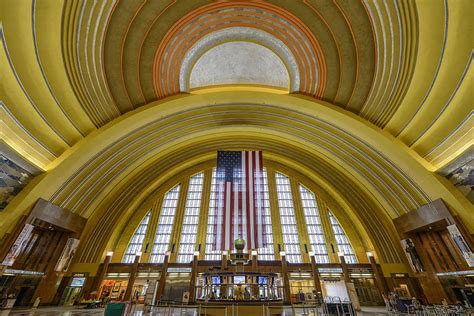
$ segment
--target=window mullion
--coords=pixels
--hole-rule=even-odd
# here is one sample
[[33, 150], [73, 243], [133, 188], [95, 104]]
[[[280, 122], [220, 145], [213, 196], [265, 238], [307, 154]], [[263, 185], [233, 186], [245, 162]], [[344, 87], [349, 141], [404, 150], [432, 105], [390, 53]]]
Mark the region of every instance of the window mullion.
[[175, 226], [178, 206], [182, 190], [181, 189], [180, 185], [177, 185], [167, 192], [164, 196], [159, 215], [158, 222], [151, 251], [151, 256], [149, 262], [156, 263], [163, 262], [165, 254], [169, 249], [173, 239], [173, 231], [175, 231]]
[[328, 211], [326, 203], [317, 197], [316, 196], [316, 201], [317, 201], [320, 218], [323, 231], [325, 237], [328, 250], [328, 254], [331, 262], [334, 263], [338, 263], [339, 259], [337, 255], [338, 251], [337, 243], [334, 234], [330, 220]]
[[[304, 262], [310, 262], [309, 258], [309, 254], [305, 250], [305, 245], [310, 248], [310, 243], [306, 225], [304, 218], [304, 213], [302, 207], [302, 202], [300, 197], [298, 183], [291, 177], [290, 181], [295, 213], [295, 214], [299, 236], [301, 254]], [[308, 247], [308, 251], [311, 249]]]
[[[182, 228], [187, 195], [189, 184], [189, 178], [187, 178], [182, 181], [179, 196], [174, 223], [174, 225], [171, 236], [170, 241], [169, 247], [172, 251], [170, 257], [169, 262], [176, 262], [179, 246], [180, 237]], [[172, 248], [174, 244], [174, 249]]]
[[281, 259], [279, 252], [278, 246], [283, 244], [283, 240], [281, 226], [280, 216], [278, 210], [279, 210], [277, 193], [275, 177], [275, 170], [270, 167], [267, 167], [267, 173], [269, 193], [270, 203], [271, 215], [273, 234], [275, 258], [279, 260]]
[[279, 210], [281, 221], [283, 240], [287, 260], [292, 263], [298, 263], [302, 262], [301, 247], [299, 234], [298, 230], [293, 198], [292, 194], [291, 185], [289, 177], [280, 173], [276, 172], [275, 176]]
[[[164, 196], [162, 196], [152, 205], [151, 212], [148, 229], [145, 238], [144, 243], [143, 254], [141, 260], [143, 262], [149, 262], [151, 254], [155, 236], [159, 217], [162, 204]], [[147, 247], [148, 244], [148, 249]]]
[[184, 210], [183, 213], [181, 228], [181, 232], [177, 238], [179, 242], [177, 250], [177, 262], [184, 263], [192, 262], [193, 254], [195, 250], [198, 233], [199, 220], [201, 213], [201, 206], [203, 190], [204, 173], [200, 172], [191, 177], [189, 181]]
[[201, 248], [199, 256], [199, 260], [203, 260], [205, 255], [205, 250], [207, 231], [208, 219], [209, 213], [210, 195], [212, 175], [212, 168], [204, 171], [204, 177], [203, 188], [201, 198], [201, 203], [200, 216], [198, 226], [198, 235], [196, 239], [196, 250], [201, 244]]

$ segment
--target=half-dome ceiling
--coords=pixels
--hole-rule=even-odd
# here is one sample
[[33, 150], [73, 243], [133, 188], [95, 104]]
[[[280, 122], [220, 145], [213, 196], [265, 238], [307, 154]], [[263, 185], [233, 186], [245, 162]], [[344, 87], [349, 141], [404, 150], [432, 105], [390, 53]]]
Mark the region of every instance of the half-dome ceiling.
[[467, 151], [472, 143], [466, 144], [466, 132], [471, 124], [472, 70], [472, 32], [466, 31], [466, 39], [459, 35], [459, 30], [469, 30], [473, 26], [461, 15], [473, 8], [470, 1], [391, 2], [371, 1], [234, 1], [225, 2], [195, 1], [138, 1], [68, 2], [63, 3], [28, 1], [9, 5], [7, 0], [1, 4], [8, 7], [8, 15], [2, 16], [1, 53], [4, 122], [12, 133], [5, 136], [7, 144], [43, 170], [65, 151], [91, 132], [127, 112], [158, 99], [190, 91], [189, 82], [193, 66], [209, 48], [231, 41], [249, 41], [267, 48], [280, 58], [288, 71], [290, 92], [314, 97], [354, 113], [387, 131], [415, 150], [428, 164], [429, 170], [439, 170]]
[[202, 55], [193, 66], [189, 79], [189, 88], [193, 89], [211, 86], [231, 84], [254, 85], [263, 85], [283, 89], [288, 91], [290, 82], [288, 72], [279, 57], [270, 50], [260, 45], [250, 42], [228, 42], [212, 48]]

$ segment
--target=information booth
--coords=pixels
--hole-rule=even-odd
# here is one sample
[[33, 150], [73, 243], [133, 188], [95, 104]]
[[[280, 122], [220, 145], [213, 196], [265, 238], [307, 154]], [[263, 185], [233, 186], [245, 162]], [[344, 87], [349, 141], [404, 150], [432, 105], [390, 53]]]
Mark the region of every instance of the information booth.
[[239, 302], [243, 301], [247, 302], [252, 301], [258, 302], [265, 301], [282, 301], [283, 295], [283, 289], [281, 279], [279, 275], [275, 273], [267, 273], [247, 272], [243, 273], [225, 272], [219, 272], [215, 273], [204, 273], [200, 274], [198, 280], [196, 288], [196, 298], [201, 301], [208, 301], [206, 302], [218, 301], [223, 302], [228, 301]]

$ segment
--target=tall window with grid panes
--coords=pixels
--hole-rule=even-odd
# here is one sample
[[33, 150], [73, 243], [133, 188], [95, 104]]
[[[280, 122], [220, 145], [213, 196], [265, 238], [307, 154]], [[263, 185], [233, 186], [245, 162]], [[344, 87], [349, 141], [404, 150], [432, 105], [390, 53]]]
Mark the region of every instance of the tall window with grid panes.
[[357, 263], [357, 258], [349, 241], [345, 233], [337, 220], [332, 213], [328, 210], [329, 215], [332, 228], [335, 236], [336, 242], [338, 249], [338, 251], [344, 253], [344, 257], [347, 263]]
[[177, 262], [182, 263], [187, 263], [193, 260], [193, 256], [196, 242], [199, 218], [200, 211], [202, 190], [203, 188], [204, 173], [201, 172], [195, 175], [190, 178], [186, 200], [186, 205], [185, 207], [178, 252]]
[[[206, 239], [205, 254], [205, 260], [221, 260], [221, 251], [213, 249], [213, 245], [212, 244], [214, 236], [214, 225], [215, 215], [218, 209], [218, 203], [223, 203], [217, 199], [217, 185], [216, 168], [213, 168], [212, 173], [210, 193], [208, 220], [207, 229]], [[222, 205], [219, 206], [222, 207]]]
[[273, 238], [270, 203], [268, 187], [268, 182], [267, 171], [264, 167], [263, 172], [263, 207], [262, 214], [264, 218], [264, 227], [263, 231], [264, 237], [266, 241], [266, 247], [258, 249], [258, 260], [275, 260]]
[[180, 185], [177, 185], [165, 194], [162, 205], [159, 218], [152, 250], [150, 260], [150, 262], [155, 263], [160, 263], [164, 261], [165, 254], [168, 250], [171, 236], [179, 198]]
[[301, 251], [300, 247], [293, 200], [290, 183], [290, 179], [286, 176], [277, 172], [276, 174], [275, 172], [277, 196], [281, 222], [281, 226], [283, 238], [284, 248], [288, 262], [295, 263], [301, 263], [302, 261]]
[[133, 263], [137, 252], [141, 252], [148, 225], [150, 218], [150, 211], [147, 214], [140, 223], [131, 240], [123, 257], [122, 262], [125, 263]]
[[310, 241], [311, 249], [315, 254], [315, 259], [317, 263], [329, 263], [329, 258], [326, 245], [325, 238], [322, 227], [320, 218], [316, 199], [314, 194], [301, 184], [300, 183], [299, 187], [302, 206], [307, 227], [308, 235]]

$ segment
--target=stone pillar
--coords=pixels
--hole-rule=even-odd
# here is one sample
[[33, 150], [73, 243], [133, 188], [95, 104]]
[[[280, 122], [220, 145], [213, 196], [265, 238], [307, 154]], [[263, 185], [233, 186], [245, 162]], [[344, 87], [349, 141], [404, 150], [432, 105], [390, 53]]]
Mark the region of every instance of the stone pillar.
[[284, 301], [285, 304], [290, 304], [291, 302], [291, 298], [290, 285], [289, 281], [287, 264], [286, 257], [286, 253], [284, 252], [280, 252], [281, 260], [281, 272], [283, 279], [284, 290], [285, 294]]
[[125, 294], [123, 298], [124, 301], [128, 301], [131, 300], [132, 296], [133, 285], [134, 285], [138, 271], [139, 264], [141, 255], [143, 255], [141, 253], [137, 253], [131, 270]]
[[109, 263], [110, 263], [112, 258], [113, 252], [107, 252], [107, 254], [105, 258], [103, 263], [102, 268], [96, 278], [95, 283], [91, 290], [91, 294], [93, 291], [97, 292], [96, 298], [99, 298], [99, 292], [101, 284], [104, 279], [107, 272]]
[[344, 276], [344, 280], [346, 285], [347, 292], [350, 300], [355, 310], [360, 310], [360, 304], [355, 288], [354, 284], [351, 281], [347, 264], [343, 253], [338, 253], [338, 254], [343, 272]]
[[367, 253], [370, 265], [374, 275], [376, 285], [378, 289], [381, 294], [384, 293], [387, 295], [389, 291], [388, 286], [383, 275], [380, 271], [379, 267], [377, 265], [375, 258], [372, 253]]
[[319, 276], [319, 272], [316, 265], [316, 260], [314, 254], [312, 254], [310, 253], [311, 266], [313, 277], [314, 285], [317, 292], [322, 294], [322, 290]]
[[196, 296], [196, 281], [198, 266], [199, 252], [195, 252], [193, 258], [191, 274], [189, 290], [190, 295], [189, 296], [189, 304], [193, 304], [195, 302]]
[[166, 281], [167, 271], [169, 263], [170, 251], [165, 254], [164, 262], [163, 263], [158, 286], [158, 289], [156, 293], [155, 300], [156, 304], [158, 304], [161, 300], [162, 296], [164, 292]]

